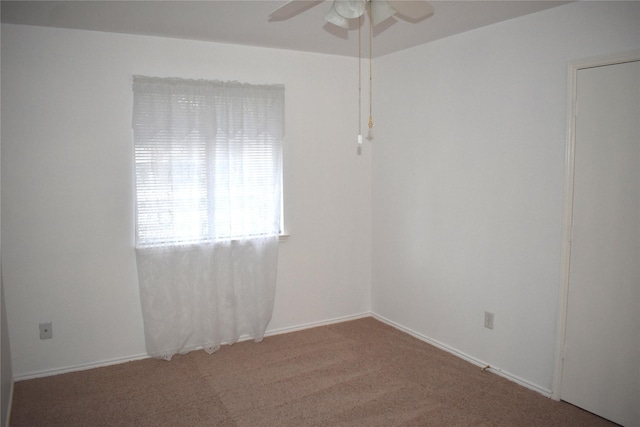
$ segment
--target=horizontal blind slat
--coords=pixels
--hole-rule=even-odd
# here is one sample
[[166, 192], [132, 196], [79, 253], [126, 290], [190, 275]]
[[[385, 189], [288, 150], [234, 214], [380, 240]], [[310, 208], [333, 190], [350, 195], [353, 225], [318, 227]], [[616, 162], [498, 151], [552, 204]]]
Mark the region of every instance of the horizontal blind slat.
[[260, 86], [228, 82], [149, 78], [136, 76], [134, 80], [134, 111], [132, 125], [134, 130], [136, 178], [137, 245], [176, 244], [271, 233], [279, 231], [281, 187], [282, 138], [284, 133], [284, 88], [280, 86]]

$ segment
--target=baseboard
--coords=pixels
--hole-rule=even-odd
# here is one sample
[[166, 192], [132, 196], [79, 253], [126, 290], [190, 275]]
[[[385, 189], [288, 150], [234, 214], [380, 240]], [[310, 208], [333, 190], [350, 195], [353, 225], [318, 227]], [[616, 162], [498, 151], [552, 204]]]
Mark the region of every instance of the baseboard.
[[[373, 312], [363, 312], [358, 314], [333, 318], [315, 322], [311, 322], [294, 326], [269, 330], [265, 333], [265, 337], [284, 334], [358, 319], [366, 317], [372, 317], [388, 325], [406, 333], [420, 340], [456, 356], [481, 368], [486, 368], [489, 364], [449, 346], [415, 331]], [[14, 377], [14, 381], [19, 381], [79, 371], [97, 368], [149, 358], [146, 353], [132, 356], [73, 366], [40, 371]], [[541, 387], [495, 366], [490, 366], [487, 370], [507, 379], [539, 393], [547, 397], [551, 397], [552, 391]], [[241, 337], [239, 341], [245, 341], [253, 338], [248, 337]], [[12, 382], [11, 400], [13, 396], [13, 384]]]
[[19, 375], [15, 377], [15, 381], [20, 381], [68, 373], [103, 367], [150, 358], [147, 354], [140, 354], [119, 358], [117, 358], [77, 365], [60, 368], [57, 368], [40, 371]]
[[[86, 370], [135, 361], [150, 358], [148, 354], [141, 354], [131, 356], [106, 360], [78, 365], [40, 371], [19, 375], [14, 378], [14, 381], [20, 381]], [[370, 311], [358, 314], [334, 318], [316, 322], [312, 322], [290, 327], [267, 330], [264, 337], [299, 331], [311, 328], [328, 325], [371, 316]], [[238, 342], [250, 340], [254, 338], [248, 336], [241, 336]], [[202, 347], [196, 347], [188, 350], [191, 351], [202, 349]]]
[[449, 346], [415, 331], [375, 313], [371, 313], [371, 316], [384, 323], [408, 334], [420, 340], [440, 349], [452, 354], [466, 361], [502, 377], [543, 395], [550, 398], [553, 392], [521, 378], [509, 372], [496, 367]]
[[334, 318], [320, 321], [316, 322], [312, 322], [290, 327], [281, 328], [272, 330], [267, 330], [264, 337], [283, 334], [299, 331], [316, 327], [325, 326], [329, 325], [363, 318], [372, 316], [372, 312], [364, 312], [358, 314]]

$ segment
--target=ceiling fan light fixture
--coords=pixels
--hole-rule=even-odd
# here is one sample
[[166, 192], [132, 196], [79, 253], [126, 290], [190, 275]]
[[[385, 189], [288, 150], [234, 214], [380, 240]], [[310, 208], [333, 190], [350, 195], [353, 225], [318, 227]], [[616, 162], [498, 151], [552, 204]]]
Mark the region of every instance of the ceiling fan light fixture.
[[375, 26], [396, 14], [397, 10], [391, 6], [387, 0], [370, 0], [370, 7], [371, 19], [374, 26]]
[[358, 18], [364, 14], [366, 7], [367, 0], [334, 0], [332, 8], [340, 15], [345, 18], [350, 19]]
[[332, 7], [325, 17], [326, 21], [337, 26], [347, 29], [349, 28], [349, 23], [348, 19], [339, 14], [335, 9], [335, 6]]

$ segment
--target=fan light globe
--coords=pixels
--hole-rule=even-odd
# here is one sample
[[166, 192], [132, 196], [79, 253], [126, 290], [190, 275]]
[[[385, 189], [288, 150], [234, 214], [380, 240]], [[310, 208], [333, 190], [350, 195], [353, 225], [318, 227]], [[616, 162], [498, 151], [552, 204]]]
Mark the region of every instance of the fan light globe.
[[334, 0], [333, 7], [338, 14], [345, 18], [350, 19], [357, 18], [363, 15], [365, 11], [366, 7], [366, 0]]
[[397, 13], [397, 10], [392, 6], [388, 0], [334, 0], [331, 8], [329, 12], [325, 17], [326, 21], [343, 28], [349, 28], [349, 20], [361, 17], [366, 11], [368, 1], [370, 4], [370, 17], [374, 27]]
[[349, 23], [348, 19], [340, 15], [335, 9], [335, 3], [325, 17], [326, 21], [337, 26], [347, 29], [349, 28]]

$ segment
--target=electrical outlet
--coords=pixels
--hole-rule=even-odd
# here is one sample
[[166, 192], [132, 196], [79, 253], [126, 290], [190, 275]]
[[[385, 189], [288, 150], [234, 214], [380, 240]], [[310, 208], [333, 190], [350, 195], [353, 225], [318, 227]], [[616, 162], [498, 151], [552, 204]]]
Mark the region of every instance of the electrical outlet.
[[494, 327], [494, 313], [489, 312], [485, 311], [484, 318], [484, 327], [492, 330]]
[[39, 325], [40, 335], [40, 339], [42, 340], [47, 339], [51, 339], [52, 337], [52, 325], [51, 321], [46, 323], [40, 323]]

